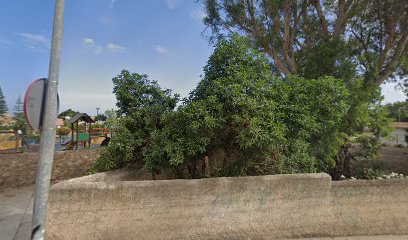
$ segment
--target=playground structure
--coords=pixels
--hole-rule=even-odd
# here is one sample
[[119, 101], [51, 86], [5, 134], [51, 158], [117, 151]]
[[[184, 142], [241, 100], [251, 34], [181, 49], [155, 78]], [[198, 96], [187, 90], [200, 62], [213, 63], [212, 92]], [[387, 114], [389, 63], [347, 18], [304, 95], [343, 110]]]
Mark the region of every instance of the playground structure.
[[[108, 145], [113, 129], [109, 129], [105, 127], [98, 127], [91, 124], [96, 122], [85, 113], [77, 113], [70, 119], [66, 119], [70, 125], [71, 132], [68, 136], [68, 139], [61, 136], [60, 141], [55, 144], [55, 151], [68, 150], [76, 150], [80, 147], [87, 148], [95, 148], [95, 146], [102, 146], [106, 147]], [[26, 136], [23, 135], [21, 131], [7, 130], [0, 130], [0, 153], [10, 153], [35, 152], [39, 150], [38, 139], [30, 138], [26, 139]], [[63, 121], [61, 124], [57, 126], [63, 126]]]
[[[79, 145], [81, 145], [85, 148], [91, 148], [91, 144], [101, 144], [102, 140], [98, 138], [103, 137], [107, 138], [107, 136], [111, 134], [108, 128], [92, 128], [92, 123], [96, 123], [93, 119], [85, 113], [77, 113], [68, 121], [71, 125], [71, 140], [67, 142], [65, 148], [62, 150], [73, 150], [73, 149], [77, 150]], [[83, 122], [85, 126], [81, 129], [80, 123]], [[73, 126], [76, 125], [76, 127]]]
[[[71, 122], [71, 141], [68, 142], [66, 147], [65, 150], [72, 150], [75, 148], [77, 151], [79, 143], [83, 144], [84, 149], [87, 145], [89, 149], [91, 145], [91, 133], [92, 125], [95, 121], [89, 116], [85, 113], [76, 113], [69, 121], [70, 124]], [[79, 122], [82, 121], [85, 123], [85, 127], [83, 131], [79, 132]], [[74, 130], [74, 123], [76, 126], [75, 132]], [[75, 141], [74, 138], [74, 134], [75, 136]]]

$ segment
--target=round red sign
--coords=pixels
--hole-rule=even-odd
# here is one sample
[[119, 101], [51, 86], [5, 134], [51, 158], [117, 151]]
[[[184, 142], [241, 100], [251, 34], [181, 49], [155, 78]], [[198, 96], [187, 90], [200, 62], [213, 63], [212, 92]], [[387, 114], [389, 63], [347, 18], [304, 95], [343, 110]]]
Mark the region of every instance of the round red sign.
[[[46, 88], [46, 84], [47, 78], [42, 78], [32, 82], [28, 88], [25, 94], [24, 101], [24, 114], [27, 122], [30, 127], [34, 130], [39, 130], [41, 126], [41, 120], [44, 112], [45, 100]], [[59, 109], [59, 97], [57, 93], [57, 109]]]

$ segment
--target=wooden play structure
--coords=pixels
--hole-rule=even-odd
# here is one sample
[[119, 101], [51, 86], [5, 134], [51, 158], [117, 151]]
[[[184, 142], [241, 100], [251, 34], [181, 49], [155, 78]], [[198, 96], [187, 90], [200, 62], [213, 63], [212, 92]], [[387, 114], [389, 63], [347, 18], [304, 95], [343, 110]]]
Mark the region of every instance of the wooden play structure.
[[[79, 143], [83, 144], [83, 147], [86, 148], [86, 147], [90, 148], [91, 144], [91, 135], [92, 123], [94, 123], [94, 120], [89, 116], [85, 113], [76, 113], [69, 121], [70, 124], [71, 122], [71, 141], [66, 145], [65, 150], [79, 149], [78, 148]], [[84, 128], [80, 133], [79, 128], [79, 122], [82, 121], [86, 124]], [[76, 131], [74, 131], [74, 123], [76, 126]], [[75, 139], [74, 137], [75, 134]]]

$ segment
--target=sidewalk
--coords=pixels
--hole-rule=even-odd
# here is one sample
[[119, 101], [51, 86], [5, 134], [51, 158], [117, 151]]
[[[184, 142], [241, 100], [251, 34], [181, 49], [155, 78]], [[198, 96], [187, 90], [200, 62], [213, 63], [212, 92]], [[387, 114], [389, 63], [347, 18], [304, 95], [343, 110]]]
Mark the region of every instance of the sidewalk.
[[33, 197], [34, 186], [29, 187], [24, 187], [16, 189], [2, 190], [0, 193], [0, 240], [26, 240], [30, 238], [31, 224], [32, 208], [33, 200], [32, 195]]

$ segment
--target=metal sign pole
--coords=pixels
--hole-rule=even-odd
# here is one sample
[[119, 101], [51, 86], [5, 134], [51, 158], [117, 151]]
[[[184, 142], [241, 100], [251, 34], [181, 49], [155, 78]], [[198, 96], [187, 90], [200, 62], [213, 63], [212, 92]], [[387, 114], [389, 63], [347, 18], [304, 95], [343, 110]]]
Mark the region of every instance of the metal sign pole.
[[48, 195], [50, 186], [50, 182], [54, 150], [56, 129], [57, 109], [57, 88], [59, 73], [62, 39], [64, 0], [56, 0], [54, 16], [54, 21], [52, 37], [49, 71], [49, 75], [47, 83], [46, 99], [44, 109], [44, 115], [42, 116], [41, 137], [40, 141], [39, 158], [37, 164], [35, 194], [33, 210], [32, 228], [31, 239], [38, 240], [44, 240], [47, 213]]

